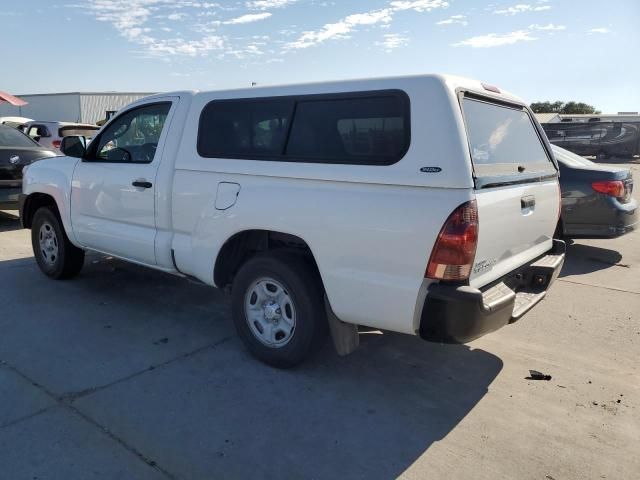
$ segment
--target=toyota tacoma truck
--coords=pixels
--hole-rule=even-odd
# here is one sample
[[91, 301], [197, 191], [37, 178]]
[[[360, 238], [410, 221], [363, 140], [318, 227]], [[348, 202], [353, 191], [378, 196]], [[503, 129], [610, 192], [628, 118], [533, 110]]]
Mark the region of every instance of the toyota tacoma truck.
[[64, 137], [61, 148], [65, 156], [40, 161], [25, 169], [21, 202], [22, 225], [30, 229], [35, 258], [42, 272], [53, 279], [68, 279], [81, 272], [85, 251], [95, 251], [158, 270], [195, 279], [230, 292], [234, 325], [252, 355], [276, 367], [291, 367], [306, 359], [330, 331], [339, 353], [350, 353], [358, 344], [358, 325], [399, 332], [438, 342], [465, 343], [516, 321], [542, 300], [564, 264], [564, 243], [553, 238], [560, 211], [558, 168], [542, 129], [522, 100], [494, 86], [450, 76], [424, 75], [208, 92], [178, 92], [147, 97], [123, 109], [86, 145], [83, 137]]

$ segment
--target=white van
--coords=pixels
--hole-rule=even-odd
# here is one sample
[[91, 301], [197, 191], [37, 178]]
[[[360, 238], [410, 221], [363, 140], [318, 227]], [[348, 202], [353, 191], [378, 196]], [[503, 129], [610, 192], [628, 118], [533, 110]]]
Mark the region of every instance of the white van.
[[22, 225], [31, 229], [35, 257], [43, 272], [53, 278], [68, 278], [80, 273], [85, 250], [98, 251], [159, 270], [198, 279], [211, 286], [231, 289], [234, 326], [254, 356], [283, 368], [299, 363], [323, 340], [328, 324], [342, 354], [356, 347], [358, 325], [400, 332], [439, 342], [467, 342], [517, 320], [544, 297], [564, 262], [564, 243], [552, 240], [560, 209], [557, 167], [543, 132], [524, 102], [508, 93], [476, 81], [437, 75], [427, 75], [211, 92], [180, 92], [147, 97], [122, 110], [104, 126], [87, 149], [82, 137], [64, 137], [61, 150], [68, 156], [37, 162], [25, 171], [21, 209]]

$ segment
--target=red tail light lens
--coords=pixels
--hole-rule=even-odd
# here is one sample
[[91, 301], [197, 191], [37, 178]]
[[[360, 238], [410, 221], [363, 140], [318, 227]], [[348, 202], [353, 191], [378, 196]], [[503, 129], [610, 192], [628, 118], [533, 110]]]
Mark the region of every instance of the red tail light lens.
[[441, 230], [431, 255], [425, 276], [433, 279], [459, 281], [468, 279], [475, 258], [478, 236], [478, 214], [476, 201], [474, 200], [459, 206], [449, 217]]
[[597, 192], [602, 193], [609, 196], [618, 197], [616, 198], [624, 197], [625, 191], [624, 183], [621, 181], [599, 181], [592, 183], [592, 188]]
[[54, 140], [53, 142], [52, 140], [52, 144], [54, 148], [60, 148], [61, 142], [60, 140]]

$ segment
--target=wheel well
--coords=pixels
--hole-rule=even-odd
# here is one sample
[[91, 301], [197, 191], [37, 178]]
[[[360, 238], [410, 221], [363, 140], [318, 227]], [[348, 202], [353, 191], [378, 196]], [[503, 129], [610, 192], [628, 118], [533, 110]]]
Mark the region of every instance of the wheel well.
[[274, 231], [260, 230], [248, 230], [236, 234], [226, 241], [217, 257], [214, 269], [214, 282], [219, 288], [223, 288], [231, 284], [235, 275], [240, 268], [248, 259], [261, 252], [272, 250], [288, 250], [307, 257], [319, 273], [318, 268], [310, 248], [304, 240], [297, 236]]
[[34, 214], [40, 208], [46, 206], [53, 207], [54, 213], [60, 218], [60, 214], [54, 198], [47, 194], [39, 193], [33, 193], [27, 197], [23, 209], [23, 224], [25, 228], [31, 228]]

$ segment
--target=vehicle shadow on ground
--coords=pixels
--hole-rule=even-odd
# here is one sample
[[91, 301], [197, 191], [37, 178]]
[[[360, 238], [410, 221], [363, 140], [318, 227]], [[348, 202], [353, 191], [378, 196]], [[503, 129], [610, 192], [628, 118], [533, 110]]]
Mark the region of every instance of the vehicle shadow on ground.
[[22, 228], [20, 224], [19, 217], [18, 219], [17, 213], [0, 211], [0, 232], [5, 232], [9, 231], [18, 230]]
[[616, 266], [627, 266], [621, 264], [622, 256], [618, 251], [594, 246], [576, 243], [568, 243], [566, 259], [560, 277], [564, 277], [574, 275], [586, 274]]
[[[82, 275], [73, 281], [55, 282], [45, 278], [32, 263], [8, 261], [0, 263], [0, 281], [10, 274], [13, 282], [11, 318], [0, 319], [2, 357], [18, 369], [25, 369], [32, 380], [63, 396], [113, 434], [179, 478], [241, 478], [388, 479], [397, 477], [419, 459], [433, 443], [444, 438], [483, 398], [502, 367], [502, 361], [491, 353], [465, 346], [431, 344], [409, 335], [362, 333], [360, 349], [348, 357], [338, 358], [329, 342], [315, 357], [297, 369], [283, 371], [264, 366], [248, 355], [231, 327], [228, 301], [220, 292], [167, 275], [100, 256], [87, 259]], [[46, 308], [47, 316], [34, 314]], [[70, 391], [82, 392], [76, 398]]]

